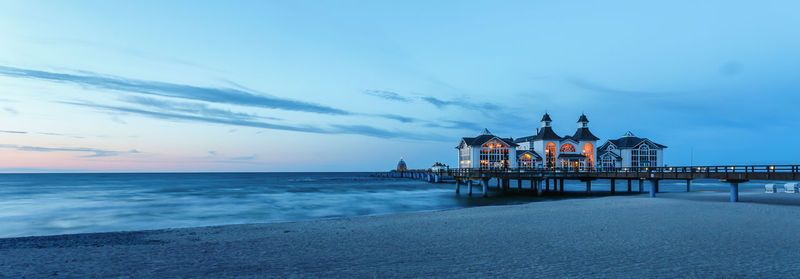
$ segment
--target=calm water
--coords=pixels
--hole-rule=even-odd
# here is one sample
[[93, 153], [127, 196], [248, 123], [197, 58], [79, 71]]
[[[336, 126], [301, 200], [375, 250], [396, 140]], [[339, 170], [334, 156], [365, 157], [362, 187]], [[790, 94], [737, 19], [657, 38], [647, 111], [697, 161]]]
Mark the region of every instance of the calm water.
[[[479, 194], [472, 198], [454, 195], [454, 184], [432, 184], [413, 180], [370, 177], [368, 173], [188, 173], [180, 174], [0, 174], [0, 237], [5, 237], [168, 228], [260, 222], [279, 222], [447, 209], [474, 206], [530, 202], [544, 199], [533, 197], [492, 197], [484, 200]], [[704, 182], [698, 181], [693, 186], [694, 190], [726, 190], [725, 185], [710, 181]], [[662, 191], [681, 191], [684, 183], [675, 182], [661, 184]], [[608, 190], [608, 184], [598, 180], [592, 187], [597, 192]], [[566, 183], [566, 190], [582, 191], [583, 184]], [[742, 185], [742, 191], [760, 189], [761, 184]], [[618, 192], [628, 187], [623, 180], [617, 183]]]

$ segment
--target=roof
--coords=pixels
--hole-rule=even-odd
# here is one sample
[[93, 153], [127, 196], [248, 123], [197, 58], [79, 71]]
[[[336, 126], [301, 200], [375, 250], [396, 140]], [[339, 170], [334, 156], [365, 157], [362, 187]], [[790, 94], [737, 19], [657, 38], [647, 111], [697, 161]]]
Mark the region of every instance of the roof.
[[588, 118], [584, 115], [586, 114], [582, 114], [577, 122], [579, 123], [582, 122], [589, 122]]
[[614, 144], [617, 148], [623, 149], [627, 149], [634, 148], [638, 146], [643, 143], [648, 143], [649, 146], [660, 149], [667, 148], [667, 146], [656, 143], [651, 140], [647, 138], [641, 138], [634, 136], [629, 132], [619, 139], [611, 140], [601, 146], [601, 150], [604, 150], [607, 146], [610, 143]]
[[587, 157], [581, 154], [572, 154], [566, 153], [564, 154], [560, 154], [559, 153], [558, 158], [578, 158], [582, 159]]
[[561, 140], [562, 138], [555, 133], [552, 128], [553, 127], [544, 127], [539, 130], [537, 135], [529, 137], [530, 139], [528, 140]]
[[610, 151], [606, 151], [599, 155], [598, 158], [599, 158], [603, 157], [607, 155], [611, 155], [613, 157], [617, 160], [621, 160], [622, 158], [618, 155], [615, 153]]
[[464, 142], [469, 146], [479, 146], [495, 138], [499, 139], [505, 143], [510, 146], [517, 146], [512, 138], [501, 138], [491, 134], [483, 134], [476, 137], [463, 137], [462, 140]]
[[594, 141], [599, 140], [599, 138], [592, 134], [589, 130], [589, 128], [578, 128], [574, 135], [570, 137], [571, 136], [564, 137], [564, 139], [571, 139], [577, 141]]
[[542, 122], [547, 121], [553, 122], [552, 121], [548, 113], [545, 113], [542, 118], [541, 120]]
[[532, 150], [519, 150], [516, 152], [517, 158], [521, 157], [524, 153], [530, 153], [535, 159], [536, 160], [541, 160], [542, 157], [539, 154]]

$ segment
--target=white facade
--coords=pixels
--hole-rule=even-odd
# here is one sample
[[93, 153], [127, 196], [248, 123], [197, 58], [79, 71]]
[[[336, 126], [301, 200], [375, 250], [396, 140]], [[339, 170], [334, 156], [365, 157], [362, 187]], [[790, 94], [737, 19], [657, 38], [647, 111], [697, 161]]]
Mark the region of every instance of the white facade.
[[502, 138], [492, 135], [487, 129], [482, 134], [473, 138], [462, 138], [461, 143], [457, 147], [459, 155], [459, 168], [488, 168], [492, 169], [517, 168], [517, 155], [516, 157], [517, 145], [509, 138]]
[[632, 132], [628, 132], [622, 137], [615, 140], [610, 140], [605, 143], [598, 149], [600, 153], [600, 165], [603, 169], [618, 168], [643, 168], [664, 166], [664, 150], [666, 146], [656, 143], [646, 138], [641, 138], [634, 136]]

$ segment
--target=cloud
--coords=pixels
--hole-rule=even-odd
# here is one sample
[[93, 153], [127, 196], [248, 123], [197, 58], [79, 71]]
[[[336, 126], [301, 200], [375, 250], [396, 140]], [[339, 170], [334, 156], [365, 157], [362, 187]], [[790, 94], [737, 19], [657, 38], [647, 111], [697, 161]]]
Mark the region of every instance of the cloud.
[[250, 155], [252, 156], [248, 156], [234, 157], [229, 159], [229, 160], [238, 161], [249, 161], [253, 160], [258, 156], [254, 155]]
[[419, 97], [423, 100], [439, 108], [445, 108], [443, 107], [454, 106], [474, 110], [485, 112], [489, 110], [499, 110], [502, 108], [497, 105], [489, 103], [473, 103], [465, 101], [459, 100], [443, 100], [429, 96], [425, 97]]
[[126, 152], [113, 151], [93, 148], [79, 147], [74, 148], [54, 147], [48, 147], [28, 146], [8, 144], [0, 144], [0, 148], [10, 149], [14, 149], [20, 151], [43, 152], [68, 152], [89, 153], [93, 153], [89, 155], [80, 156], [86, 158], [117, 156], [126, 153]]
[[183, 114], [171, 112], [162, 112], [146, 110], [137, 108], [86, 103], [76, 102], [58, 102], [64, 104], [87, 107], [114, 113], [128, 113], [160, 119], [165, 119], [189, 121], [249, 127], [277, 130], [323, 134], [351, 134], [369, 136], [381, 138], [401, 138], [427, 140], [436, 139], [436, 136], [411, 133], [400, 133], [364, 125], [331, 125], [331, 128], [325, 128], [309, 125], [302, 125], [294, 126], [271, 123], [260, 121], [232, 118], [202, 116]]
[[385, 99], [395, 101], [406, 102], [410, 102], [413, 101], [409, 98], [402, 96], [399, 94], [395, 92], [382, 90], [365, 90], [364, 93], [365, 94]]
[[154, 81], [140, 80], [94, 74], [84, 72], [80, 74], [70, 74], [26, 69], [4, 66], [0, 66], [0, 75], [11, 77], [27, 78], [57, 82], [63, 82], [92, 87], [157, 96], [187, 99], [201, 101], [263, 108], [337, 115], [349, 115], [350, 113], [346, 111], [326, 106], [295, 100], [264, 95], [256, 92], [243, 89], [203, 87], [190, 85]]
[[4, 130], [0, 130], [0, 133], [17, 134], [26, 134], [29, 132], [21, 131]]
[[227, 110], [212, 108], [206, 104], [186, 102], [178, 102], [159, 99], [136, 96], [128, 96], [120, 99], [125, 102], [156, 108], [165, 111], [181, 112], [210, 117], [220, 117], [236, 119], [246, 119], [248, 120], [261, 119], [282, 120], [274, 117], [264, 117], [253, 114], [242, 113], [234, 112]]
[[11, 107], [6, 107], [4, 108], [3, 109], [3, 110], [10, 114], [15, 115], [19, 115], [19, 112], [15, 109]]

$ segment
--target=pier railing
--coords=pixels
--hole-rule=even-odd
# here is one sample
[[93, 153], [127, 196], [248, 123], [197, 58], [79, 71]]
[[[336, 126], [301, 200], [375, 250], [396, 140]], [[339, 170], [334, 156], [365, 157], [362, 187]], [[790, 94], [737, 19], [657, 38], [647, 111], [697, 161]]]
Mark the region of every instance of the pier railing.
[[751, 179], [768, 180], [800, 180], [800, 165], [716, 165], [714, 166], [678, 166], [644, 167], [594, 168], [513, 168], [499, 169], [477, 168], [460, 168], [444, 170], [435, 173], [447, 174], [456, 177], [471, 178], [492, 177], [525, 179], [545, 176], [552, 177], [581, 178], [629, 178], [652, 179], [684, 179], [707, 178], [747, 180]]

